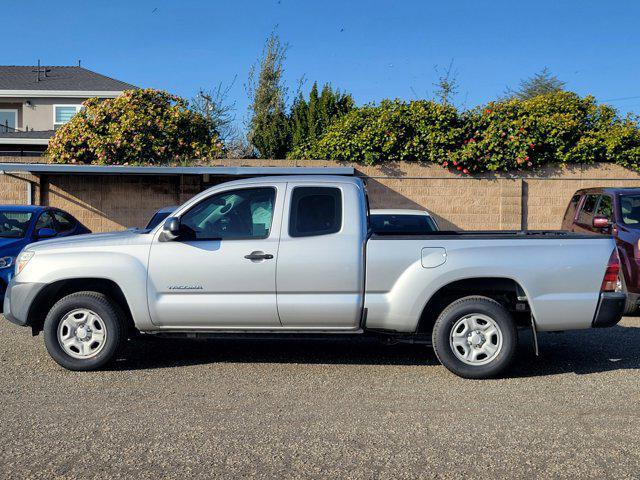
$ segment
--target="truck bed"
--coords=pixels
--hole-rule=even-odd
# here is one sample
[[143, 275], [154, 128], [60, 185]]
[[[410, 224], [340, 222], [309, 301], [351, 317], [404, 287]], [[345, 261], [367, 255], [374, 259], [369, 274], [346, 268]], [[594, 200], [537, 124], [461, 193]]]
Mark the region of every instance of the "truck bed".
[[[462, 239], [565, 239], [593, 239], [594, 235], [584, 234], [579, 234], [563, 230], [501, 230], [469, 231], [449, 231], [442, 230], [426, 234], [422, 232], [414, 234], [411, 233], [395, 234], [373, 233], [369, 238], [373, 240], [379, 239], [390, 240], [422, 239], [426, 240], [443, 239], [449, 240]], [[600, 238], [612, 238], [611, 236], [603, 235], [599, 235]]]

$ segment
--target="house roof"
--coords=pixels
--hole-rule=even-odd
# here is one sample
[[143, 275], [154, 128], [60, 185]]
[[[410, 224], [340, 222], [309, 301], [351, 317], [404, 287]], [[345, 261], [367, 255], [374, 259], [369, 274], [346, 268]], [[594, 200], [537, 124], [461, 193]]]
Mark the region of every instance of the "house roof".
[[105, 76], [84, 68], [76, 66], [41, 66], [39, 75], [37, 66], [0, 66], [0, 94], [7, 96], [13, 92], [14, 95], [31, 95], [35, 92], [39, 93], [48, 92], [54, 95], [60, 92], [73, 92], [75, 97], [82, 93], [86, 96], [97, 96], [96, 92], [111, 93], [138, 88], [131, 84]]
[[28, 145], [26, 144], [39, 145], [47, 145], [49, 140], [55, 132], [54, 130], [47, 130], [45, 131], [22, 131], [0, 132], [0, 145], [5, 144], [21, 144]]

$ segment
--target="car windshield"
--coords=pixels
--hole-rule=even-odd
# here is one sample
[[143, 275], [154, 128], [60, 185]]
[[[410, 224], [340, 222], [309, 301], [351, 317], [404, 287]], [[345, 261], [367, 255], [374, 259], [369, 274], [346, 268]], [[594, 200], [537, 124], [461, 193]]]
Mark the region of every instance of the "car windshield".
[[631, 226], [636, 226], [640, 229], [640, 195], [623, 195], [620, 199], [621, 216], [624, 224]]
[[154, 228], [158, 225], [169, 216], [172, 212], [171, 211], [167, 211], [165, 212], [157, 212], [151, 219], [145, 228], [145, 230], [150, 230]]
[[422, 234], [435, 232], [438, 230], [436, 225], [432, 218], [426, 215], [396, 214], [372, 214], [370, 218], [373, 231], [379, 234]]
[[20, 238], [24, 237], [28, 228], [33, 214], [29, 212], [21, 212], [6, 210], [0, 210], [0, 237], [5, 238]]

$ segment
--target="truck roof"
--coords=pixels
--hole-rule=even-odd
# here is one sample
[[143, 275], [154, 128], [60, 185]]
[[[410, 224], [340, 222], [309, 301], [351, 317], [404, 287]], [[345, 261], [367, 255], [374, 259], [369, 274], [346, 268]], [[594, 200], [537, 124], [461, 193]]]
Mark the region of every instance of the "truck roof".
[[[364, 184], [361, 179], [357, 177], [333, 175], [290, 175], [288, 176], [267, 176], [246, 178], [227, 182], [224, 182], [224, 185], [235, 186], [249, 185], [257, 183], [268, 182], [284, 182], [307, 183], [346, 183], [355, 184], [360, 186]], [[219, 184], [211, 188], [215, 188], [222, 184]]]
[[576, 194], [602, 193], [606, 192], [612, 194], [624, 193], [628, 194], [631, 193], [635, 193], [640, 194], [640, 187], [592, 187], [590, 188], [580, 189], [576, 191]]

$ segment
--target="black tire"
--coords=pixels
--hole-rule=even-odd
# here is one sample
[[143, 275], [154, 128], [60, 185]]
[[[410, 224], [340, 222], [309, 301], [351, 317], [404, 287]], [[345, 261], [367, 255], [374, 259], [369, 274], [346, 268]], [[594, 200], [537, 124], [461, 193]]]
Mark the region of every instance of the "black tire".
[[623, 315], [628, 316], [633, 315], [637, 313], [637, 304], [636, 306], [637, 299], [637, 295], [629, 294], [626, 287], [626, 282], [623, 274], [621, 270], [618, 277], [621, 284], [621, 291], [627, 294], [624, 311]]
[[[487, 297], [479, 296], [469, 296], [456, 300], [443, 310], [435, 323], [432, 335], [433, 348], [439, 361], [451, 372], [461, 377], [471, 379], [483, 379], [497, 376], [504, 372], [511, 364], [516, 351], [518, 336], [515, 324], [511, 316], [505, 308], [497, 302]], [[479, 314], [490, 318], [498, 327], [502, 335], [501, 347], [496, 352], [491, 360], [489, 356], [485, 355], [487, 363], [480, 365], [471, 365], [458, 358], [451, 343], [452, 330], [461, 319], [472, 314]]]
[[[88, 371], [100, 369], [114, 358], [126, 339], [126, 331], [124, 317], [119, 307], [102, 293], [88, 291], [84, 291], [71, 294], [62, 298], [51, 308], [46, 317], [43, 330], [45, 345], [49, 354], [58, 364], [67, 369], [77, 371]], [[79, 309], [86, 309], [96, 313], [102, 322], [106, 333], [104, 343], [99, 352], [89, 358], [74, 358], [64, 350], [58, 338], [58, 330], [61, 322], [72, 312]]]

